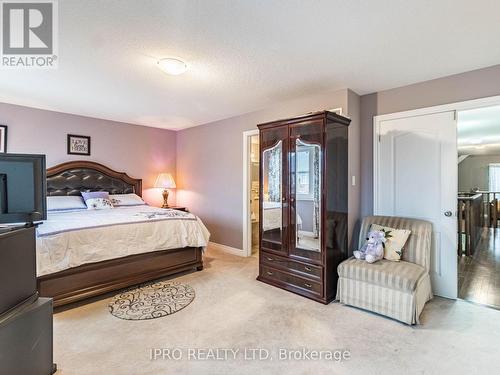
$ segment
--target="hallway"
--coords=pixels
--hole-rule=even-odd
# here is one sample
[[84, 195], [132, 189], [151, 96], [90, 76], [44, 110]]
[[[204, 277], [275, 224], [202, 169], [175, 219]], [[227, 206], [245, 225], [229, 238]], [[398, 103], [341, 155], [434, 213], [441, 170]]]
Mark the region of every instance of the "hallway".
[[500, 229], [493, 229], [485, 228], [475, 254], [470, 257], [462, 256], [458, 262], [458, 286], [459, 298], [473, 302], [493, 306], [500, 309]]

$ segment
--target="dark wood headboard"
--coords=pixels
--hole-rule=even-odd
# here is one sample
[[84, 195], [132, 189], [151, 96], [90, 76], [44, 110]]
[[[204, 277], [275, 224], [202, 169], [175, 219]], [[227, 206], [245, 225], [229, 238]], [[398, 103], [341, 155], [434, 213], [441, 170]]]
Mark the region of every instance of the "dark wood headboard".
[[47, 196], [67, 196], [80, 195], [82, 191], [107, 191], [111, 194], [121, 194], [134, 193], [142, 197], [142, 179], [135, 179], [122, 172], [118, 172], [98, 163], [87, 161], [70, 161], [47, 169]]

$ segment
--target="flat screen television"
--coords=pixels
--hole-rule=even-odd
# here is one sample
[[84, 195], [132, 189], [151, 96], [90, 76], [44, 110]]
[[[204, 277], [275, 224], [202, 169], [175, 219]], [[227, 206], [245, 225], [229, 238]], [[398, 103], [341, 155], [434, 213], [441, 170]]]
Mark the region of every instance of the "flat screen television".
[[0, 153], [0, 223], [31, 223], [47, 219], [46, 200], [46, 166], [45, 155], [25, 154], [14, 154]]

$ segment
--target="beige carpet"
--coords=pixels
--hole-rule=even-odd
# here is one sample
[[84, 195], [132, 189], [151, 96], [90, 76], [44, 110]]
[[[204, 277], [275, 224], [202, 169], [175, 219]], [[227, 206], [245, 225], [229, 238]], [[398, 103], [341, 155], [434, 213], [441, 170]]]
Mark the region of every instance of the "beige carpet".
[[[452, 301], [436, 298], [426, 305], [422, 318], [423, 325], [413, 328], [379, 316], [335, 303], [326, 306], [255, 281], [257, 273], [257, 259], [232, 256], [210, 249], [206, 257], [205, 270], [180, 276], [179, 280], [190, 284], [196, 290], [196, 299], [182, 311], [163, 318], [144, 321], [128, 321], [117, 319], [108, 312], [106, 299], [56, 314], [54, 320], [55, 359], [59, 368], [58, 374], [70, 375], [77, 374], [132, 374], [385, 374], [494, 374], [500, 367], [500, 311], [460, 301]], [[237, 360], [187, 360], [188, 348], [229, 348], [233, 349], [260, 348], [268, 350], [274, 359], [261, 361], [245, 360], [240, 354]], [[303, 349], [327, 350], [348, 349], [352, 358], [341, 363], [323, 360], [283, 361], [277, 358], [278, 349]], [[151, 348], [182, 348], [183, 360], [150, 360]]]

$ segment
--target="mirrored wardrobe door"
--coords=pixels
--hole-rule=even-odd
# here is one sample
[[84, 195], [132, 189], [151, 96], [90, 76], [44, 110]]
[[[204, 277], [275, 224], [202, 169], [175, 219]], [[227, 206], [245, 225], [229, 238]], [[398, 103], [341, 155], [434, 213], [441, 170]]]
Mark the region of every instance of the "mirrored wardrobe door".
[[287, 142], [286, 137], [288, 132], [286, 128], [282, 129], [279, 128], [261, 132], [261, 195], [260, 193], [261, 201], [260, 205], [261, 209], [261, 249], [275, 251], [286, 252], [286, 241], [287, 235], [286, 231], [288, 222], [287, 207], [286, 175], [286, 146]]
[[308, 124], [307, 128], [303, 126], [293, 126], [290, 148], [290, 184], [291, 224], [290, 237], [291, 246], [290, 253], [295, 256], [308, 259], [321, 260], [322, 238], [322, 190], [323, 177], [322, 172], [322, 149], [321, 145], [322, 135], [322, 123]]

